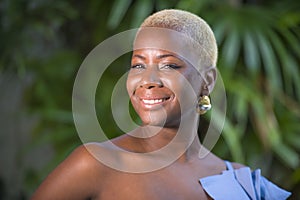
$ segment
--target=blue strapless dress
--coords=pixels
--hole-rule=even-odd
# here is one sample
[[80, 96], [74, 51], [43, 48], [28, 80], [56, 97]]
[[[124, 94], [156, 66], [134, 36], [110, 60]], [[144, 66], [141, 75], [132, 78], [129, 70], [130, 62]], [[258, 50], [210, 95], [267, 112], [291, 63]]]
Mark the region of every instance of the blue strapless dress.
[[215, 200], [284, 200], [288, 198], [292, 193], [285, 191], [266, 179], [265, 177], [261, 176], [261, 171], [258, 169], [252, 172], [249, 167], [245, 167], [238, 169], [233, 168], [230, 162], [226, 161], [227, 170], [219, 175], [215, 175], [199, 179], [202, 186], [209, 196]]

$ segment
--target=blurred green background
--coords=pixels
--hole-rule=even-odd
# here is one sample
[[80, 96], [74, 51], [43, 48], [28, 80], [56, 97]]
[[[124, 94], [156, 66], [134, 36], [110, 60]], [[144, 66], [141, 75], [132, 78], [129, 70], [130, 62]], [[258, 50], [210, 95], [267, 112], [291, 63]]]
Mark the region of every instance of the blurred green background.
[[[292, 0], [166, 0], [109, 0], [72, 1], [62, 0], [53, 1], [41, 0], [1, 0], [0, 5], [0, 129], [0, 199], [16, 200], [29, 198], [32, 193], [49, 172], [63, 160], [81, 142], [76, 132], [72, 116], [72, 89], [76, 74], [83, 60], [94, 47], [107, 38], [119, 32], [138, 27], [144, 18], [155, 11], [167, 8], [178, 8], [190, 11], [204, 18], [211, 26], [215, 33], [219, 48], [219, 57], [218, 66], [227, 91], [227, 117], [223, 133], [213, 151], [222, 158], [246, 164], [253, 168], [260, 167], [264, 175], [282, 187], [294, 193], [292, 199], [300, 199], [300, 60], [300, 2]], [[106, 132], [110, 133], [109, 137], [114, 137], [121, 134], [112, 117], [110, 106], [110, 97], [115, 83], [127, 70], [130, 64], [130, 55], [124, 55], [110, 67], [100, 81], [96, 99], [100, 122]]]

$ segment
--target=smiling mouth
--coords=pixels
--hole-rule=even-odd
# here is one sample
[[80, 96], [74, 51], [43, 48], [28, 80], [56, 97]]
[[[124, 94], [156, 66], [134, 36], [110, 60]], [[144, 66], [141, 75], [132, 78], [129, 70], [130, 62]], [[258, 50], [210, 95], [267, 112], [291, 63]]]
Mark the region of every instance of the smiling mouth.
[[160, 104], [170, 99], [170, 97], [165, 97], [167, 98], [163, 98], [151, 99], [141, 99], [142, 102], [147, 105], [151, 105]]

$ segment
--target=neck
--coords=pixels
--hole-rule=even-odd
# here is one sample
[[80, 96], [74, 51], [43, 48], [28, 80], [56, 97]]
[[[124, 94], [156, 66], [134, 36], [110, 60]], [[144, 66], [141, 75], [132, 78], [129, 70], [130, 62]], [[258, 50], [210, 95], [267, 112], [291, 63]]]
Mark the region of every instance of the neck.
[[149, 172], [160, 169], [174, 163], [185, 163], [190, 162], [196, 158], [198, 158], [199, 152], [201, 145], [197, 134], [198, 122], [198, 116], [194, 114], [194, 117], [184, 117], [179, 127], [172, 127], [144, 126], [140, 127], [129, 133], [114, 139], [112, 141], [114, 145], [110, 142], [101, 143], [99, 154], [103, 162], [108, 164], [107, 165], [125, 172], [132, 172], [134, 173]]
[[197, 133], [198, 123], [198, 116], [194, 115], [193, 117], [191, 116], [183, 118], [179, 127], [163, 127], [147, 125], [138, 128], [129, 134], [129, 135], [133, 136], [132, 139], [136, 145], [137, 149], [135, 151], [144, 153], [156, 151], [161, 149], [167, 147], [169, 153], [176, 153], [181, 155], [177, 161], [187, 161], [196, 155], [197, 156], [201, 146], [199, 138]]

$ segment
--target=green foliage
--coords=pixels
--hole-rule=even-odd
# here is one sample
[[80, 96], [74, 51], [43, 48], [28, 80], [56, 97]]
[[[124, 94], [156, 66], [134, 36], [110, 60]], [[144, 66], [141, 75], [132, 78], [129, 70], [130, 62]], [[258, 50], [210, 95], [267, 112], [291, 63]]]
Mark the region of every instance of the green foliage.
[[[218, 67], [226, 87], [228, 104], [227, 117], [222, 137], [214, 149], [215, 153], [226, 159], [244, 163], [254, 168], [261, 167], [265, 175], [296, 194], [300, 183], [300, 139], [299, 134], [300, 104], [300, 66], [300, 25], [300, 4], [296, 1], [257, 1], [261, 4], [242, 3], [246, 1], [179, 0], [175, 1], [144, 0], [84, 1], [54, 1], [32, 0], [28, 1], [18, 0], [3, 0], [0, 5], [0, 73], [4, 76], [33, 77], [32, 84], [24, 88], [22, 99], [23, 107], [20, 111], [36, 118], [36, 123], [29, 129], [30, 137], [22, 155], [29, 156], [42, 147], [50, 145], [54, 152], [50, 163], [35, 168], [21, 162], [22, 167], [26, 169], [20, 181], [23, 186], [18, 192], [28, 196], [43, 178], [73, 149], [80, 143], [73, 122], [71, 105], [72, 89], [77, 71], [85, 56], [100, 42], [118, 32], [137, 27], [145, 17], [154, 11], [166, 8], [178, 8], [188, 10], [204, 18], [213, 27], [219, 47], [219, 58]], [[130, 65], [129, 55], [124, 55], [108, 69], [100, 82], [96, 97], [97, 103], [96, 107], [99, 114], [99, 121], [107, 131], [110, 138], [121, 134], [111, 115], [110, 106], [110, 98], [114, 84], [126, 71]], [[13, 187], [0, 180], [0, 187]], [[6, 91], [10, 88], [0, 87]]]

